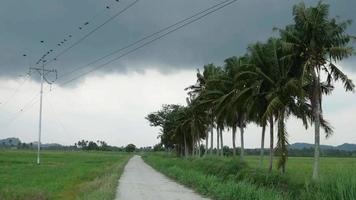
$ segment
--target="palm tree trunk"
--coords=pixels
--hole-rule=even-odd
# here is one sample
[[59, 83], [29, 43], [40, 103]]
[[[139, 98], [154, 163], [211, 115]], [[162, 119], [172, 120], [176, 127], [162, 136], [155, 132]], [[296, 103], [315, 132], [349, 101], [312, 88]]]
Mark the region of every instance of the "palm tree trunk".
[[278, 133], [277, 150], [278, 154], [280, 157], [278, 163], [278, 168], [281, 169], [282, 174], [285, 174], [286, 169], [286, 165], [288, 154], [287, 144], [288, 146], [287, 138], [287, 133], [285, 127], [285, 111], [286, 110], [282, 109], [279, 114], [278, 119]]
[[263, 125], [262, 130], [261, 144], [260, 155], [260, 162], [259, 166], [261, 169], [263, 165], [264, 153], [264, 147], [265, 137], [265, 133], [266, 125]]
[[321, 101], [320, 86], [320, 74], [316, 75], [315, 71], [313, 75], [314, 77], [314, 84], [313, 99], [315, 103], [314, 104], [314, 114], [315, 122], [314, 126], [315, 130], [315, 145], [314, 160], [313, 173], [313, 177], [312, 175], [313, 180], [318, 180], [319, 178], [319, 170], [320, 150], [320, 122], [321, 108], [320, 99]]
[[198, 143], [197, 141], [198, 148], [197, 150], [198, 152], [197, 151], [199, 158], [201, 154], [200, 155], [201, 151], [200, 153], [200, 134], [198, 131]]
[[184, 156], [187, 157], [188, 155], [188, 151], [187, 144], [186, 135], [184, 131]]
[[192, 137], [192, 155], [194, 158], [195, 154], [195, 150], [196, 150], [195, 146], [194, 135]]
[[220, 129], [220, 137], [221, 143], [220, 141], [221, 145], [221, 155], [222, 157], [224, 152], [223, 151], [223, 138], [222, 131], [224, 130]]
[[274, 129], [273, 124], [274, 126], [273, 122], [274, 124], [273, 120], [273, 116], [271, 117], [270, 118], [270, 151], [269, 166], [269, 170], [268, 170], [270, 174], [272, 172], [273, 164], [273, 158], [274, 154], [273, 156], [274, 146]]
[[240, 128], [241, 140], [241, 145], [240, 158], [243, 162], [244, 159], [244, 130], [241, 126]]
[[221, 154], [220, 153], [220, 145], [219, 147], [220, 144], [220, 140], [219, 142], [220, 138], [219, 130], [217, 127], [217, 155]]
[[183, 157], [184, 155], [183, 149], [182, 145], [179, 145], [180, 157]]
[[208, 149], [209, 149], [208, 145], [209, 141], [209, 132], [207, 129], [206, 131], [205, 146], [204, 156], [206, 156], [208, 153]]
[[210, 151], [210, 155], [214, 154], [213, 153], [213, 138], [214, 140], [213, 133], [214, 127], [212, 123], [211, 128], [211, 136], [210, 141], [211, 139]]
[[233, 126], [232, 129], [232, 140], [233, 152], [233, 156], [236, 156], [236, 126]]
[[200, 149], [201, 151], [200, 147], [201, 143], [200, 137], [200, 133], [198, 132], [197, 146], [197, 154], [200, 158], [201, 154], [201, 153]]

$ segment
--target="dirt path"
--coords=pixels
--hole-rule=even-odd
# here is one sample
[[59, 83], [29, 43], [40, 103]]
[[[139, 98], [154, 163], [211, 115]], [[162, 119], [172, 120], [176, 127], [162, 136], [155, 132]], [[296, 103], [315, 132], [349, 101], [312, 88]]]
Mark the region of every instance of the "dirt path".
[[156, 171], [144, 162], [140, 156], [134, 156], [130, 160], [126, 166], [122, 175], [120, 179], [116, 199], [121, 200], [198, 200], [207, 199], [200, 196], [190, 189], [178, 184], [161, 174]]

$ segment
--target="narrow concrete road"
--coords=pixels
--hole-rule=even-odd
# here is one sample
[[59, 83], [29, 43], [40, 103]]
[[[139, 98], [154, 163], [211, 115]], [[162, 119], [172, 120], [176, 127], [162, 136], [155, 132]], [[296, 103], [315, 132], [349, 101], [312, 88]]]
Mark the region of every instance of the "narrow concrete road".
[[140, 156], [134, 156], [130, 160], [126, 166], [122, 175], [119, 181], [119, 185], [116, 199], [121, 200], [200, 200], [207, 199], [200, 196], [190, 189], [178, 184], [161, 174], [156, 171], [144, 162]]

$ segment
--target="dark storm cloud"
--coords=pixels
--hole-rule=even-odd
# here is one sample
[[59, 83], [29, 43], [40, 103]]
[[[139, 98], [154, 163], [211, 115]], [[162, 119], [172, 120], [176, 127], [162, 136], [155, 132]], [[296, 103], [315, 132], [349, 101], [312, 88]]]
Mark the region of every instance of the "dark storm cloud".
[[[221, 63], [225, 57], [243, 54], [248, 44], [257, 40], [263, 40], [275, 33], [271, 32], [273, 27], [282, 27], [292, 21], [292, 6], [300, 1], [270, 0], [241, 0], [209, 16], [198, 22], [186, 27], [151, 45], [100, 70], [105, 73], [114, 71], [123, 72], [130, 70], [142, 70], [147, 66], [158, 68], [163, 71], [173, 71], [179, 68], [189, 68], [193, 69], [210, 62]], [[119, 10], [130, 4], [134, 0], [122, 0], [118, 3], [114, 0], [99, 1], [95, 0], [81, 1], [65, 0], [2, 0], [0, 4], [0, 62], [1, 76], [8, 76], [13, 77], [27, 72], [29, 61], [32, 65], [42, 54], [50, 49], [58, 50], [55, 45], [64, 39], [69, 40], [66, 45], [69, 45]], [[76, 67], [90, 62], [114, 50], [124, 46], [177, 21], [193, 14], [218, 2], [217, 0], [142, 0], [121, 16], [109, 23], [70, 51], [48, 66], [57, 68], [62, 74]], [[325, 1], [331, 4], [331, 12], [333, 16], [338, 15], [343, 19], [356, 19], [355, 7], [356, 1], [334, 1]], [[348, 29], [351, 34], [356, 35], [356, 23]], [[90, 24], [80, 31], [78, 27], [83, 25], [88, 19]], [[318, 1], [307, 1], [308, 4], [314, 4]], [[69, 33], [73, 35], [70, 41], [68, 37]], [[110, 8], [103, 12], [108, 4]], [[27, 58], [21, 55], [27, 53]], [[92, 16], [96, 16], [93, 21]], [[43, 40], [44, 44], [39, 43]]]

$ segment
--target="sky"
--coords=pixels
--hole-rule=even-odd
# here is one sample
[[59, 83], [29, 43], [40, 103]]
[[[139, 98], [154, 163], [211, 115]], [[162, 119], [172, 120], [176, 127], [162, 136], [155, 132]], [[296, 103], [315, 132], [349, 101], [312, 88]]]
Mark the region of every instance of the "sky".
[[[51, 87], [46, 84], [43, 105], [43, 127], [42, 142], [70, 145], [82, 139], [91, 140], [104, 140], [113, 145], [122, 146], [132, 142], [138, 146], [151, 146], [159, 142], [157, 138], [159, 129], [150, 126], [144, 118], [148, 113], [158, 110], [164, 104], [185, 104], [186, 92], [184, 88], [195, 83], [196, 70], [209, 63], [221, 64], [226, 57], [243, 55], [248, 45], [253, 42], [266, 40], [269, 36], [276, 36], [273, 27], [283, 27], [292, 22], [292, 7], [301, 1], [269, 0], [240, 0], [158, 40], [91, 73], [85, 74], [121, 54], [116, 54], [93, 65], [88, 64], [107, 54], [130, 44], [148, 35], [222, 1], [214, 0], [140, 0], [133, 4], [136, 0], [101, 0], [74, 1], [70, 0], [2, 0], [0, 7], [0, 138], [17, 137], [26, 142], [37, 141], [39, 102], [39, 76], [35, 71], [28, 77], [29, 67], [37, 67], [36, 62], [43, 54], [52, 49], [46, 60], [58, 59], [46, 65], [46, 69], [54, 69], [58, 71], [59, 78]], [[354, 93], [345, 93], [338, 83], [333, 95], [324, 98], [324, 114], [334, 128], [334, 135], [327, 139], [322, 139], [323, 144], [338, 145], [344, 143], [356, 143], [356, 124], [352, 123], [356, 112], [356, 97]], [[305, 130], [297, 119], [290, 118], [287, 123], [290, 143], [299, 142], [313, 143], [313, 128]], [[330, 15], [352, 20], [356, 19], [355, 7], [356, 1], [345, 1], [330, 0]], [[259, 147], [260, 128], [252, 124], [246, 130], [245, 142], [248, 148]], [[340, 68], [356, 81], [356, 56], [339, 64]], [[107, 23], [75, 46], [59, 56], [57, 55], [113, 16], [132, 4], [133, 5], [120, 15]], [[224, 135], [225, 143], [230, 146], [231, 134], [228, 130]], [[349, 34], [356, 35], [356, 24], [352, 24], [348, 30]], [[80, 75], [84, 75], [66, 85], [62, 84]], [[304, 1], [309, 5], [315, 5], [317, 1]], [[54, 80], [55, 76], [49, 73], [48, 80]], [[72, 73], [77, 67], [85, 67]], [[65, 39], [64, 44], [56, 45]]]

